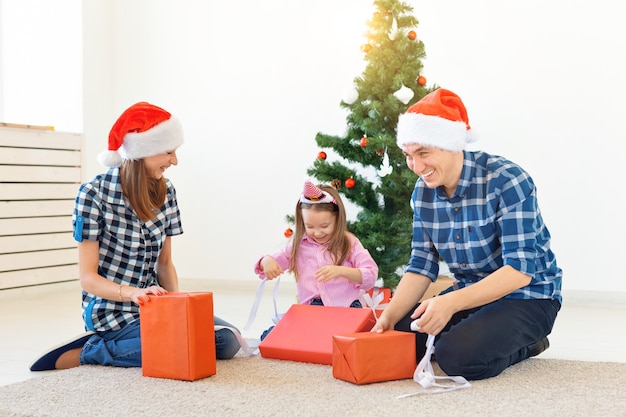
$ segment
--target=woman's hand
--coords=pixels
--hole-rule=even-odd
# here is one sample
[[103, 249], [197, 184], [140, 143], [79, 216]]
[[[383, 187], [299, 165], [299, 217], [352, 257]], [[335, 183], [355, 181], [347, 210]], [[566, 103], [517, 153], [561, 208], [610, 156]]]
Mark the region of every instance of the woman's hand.
[[149, 295], [153, 295], [158, 296], [169, 292], [163, 288], [159, 286], [153, 286], [146, 288], [142, 288], [126, 286], [122, 286], [120, 294], [122, 295], [122, 300], [125, 301], [130, 300], [136, 304], [141, 306], [145, 303], [150, 301]]

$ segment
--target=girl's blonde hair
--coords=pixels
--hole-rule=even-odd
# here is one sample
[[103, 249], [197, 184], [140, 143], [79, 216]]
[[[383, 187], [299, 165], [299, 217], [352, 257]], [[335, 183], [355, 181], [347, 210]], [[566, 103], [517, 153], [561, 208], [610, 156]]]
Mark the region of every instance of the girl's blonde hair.
[[150, 177], [147, 172], [143, 159], [136, 160], [124, 160], [120, 170], [121, 184], [124, 195], [129, 201], [137, 216], [144, 222], [156, 218], [156, 212], [160, 210], [165, 201], [167, 190], [166, 181], [164, 177], [157, 179]]
[[333, 213], [335, 218], [335, 227], [332, 235], [327, 244], [327, 249], [331, 256], [335, 265], [342, 265], [351, 250], [351, 246], [348, 237], [348, 232], [345, 207], [336, 188], [325, 184], [319, 184], [316, 186], [333, 197], [336, 203], [304, 203], [298, 201], [295, 211], [295, 230], [288, 269], [292, 271], [296, 280], [298, 279], [297, 262], [297, 257], [300, 244], [305, 232], [304, 221], [302, 215], [302, 210], [306, 209], [320, 211], [328, 211]]

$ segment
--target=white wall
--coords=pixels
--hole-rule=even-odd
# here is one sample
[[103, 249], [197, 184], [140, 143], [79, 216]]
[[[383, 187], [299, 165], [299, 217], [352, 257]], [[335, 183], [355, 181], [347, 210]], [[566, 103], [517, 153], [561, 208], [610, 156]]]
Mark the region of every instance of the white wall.
[[[186, 142], [179, 152], [180, 165], [167, 171], [177, 188], [186, 233], [175, 240], [174, 255], [180, 276], [189, 278], [255, 280], [251, 269], [257, 257], [284, 244], [284, 215], [292, 211], [308, 167], [316, 157], [315, 132], [342, 133], [346, 114], [338, 106], [342, 92], [363, 69], [359, 48], [372, 5], [362, 0], [299, 2], [281, 0], [224, 2], [143, 0], [84, 1], [84, 127], [87, 140], [88, 177], [101, 170], [94, 158], [105, 146], [109, 127], [124, 108], [139, 100], [149, 100], [175, 113], [185, 125]], [[565, 272], [563, 289], [616, 291], [626, 296], [625, 273], [613, 264], [626, 250], [624, 217], [619, 211], [620, 168], [626, 160], [617, 148], [626, 136], [621, 114], [626, 87], [620, 53], [626, 49], [626, 32], [619, 19], [618, 2], [607, 0], [530, 0], [516, 3], [491, 0], [411, 0], [420, 23], [417, 32], [426, 44], [425, 76], [432, 82], [461, 94], [468, 108], [472, 126], [481, 138], [473, 147], [503, 155], [523, 165], [535, 179], [545, 220], [553, 236], [553, 248]]]
[[[110, 3], [84, 2], [84, 15], [96, 18], [111, 13], [111, 32], [96, 32], [89, 21], [85, 21], [85, 56], [105, 39], [112, 39], [114, 53], [108, 64], [114, 81], [93, 79], [86, 81], [85, 88], [92, 89], [94, 98], [112, 101], [108, 114], [91, 108], [92, 101], [85, 97], [85, 127], [92, 160], [105, 147], [107, 130], [91, 129], [92, 121], [106, 119], [109, 127], [125, 107], [139, 100], [147, 100], [164, 107], [181, 118], [186, 134], [186, 142], [178, 152], [180, 165], [169, 170], [168, 175], [176, 185], [186, 233], [175, 240], [174, 254], [179, 275], [183, 277], [256, 280], [252, 270], [256, 258], [284, 244], [285, 215], [292, 212], [308, 168], [318, 153], [314, 138], [316, 132], [342, 133], [346, 115], [338, 108], [342, 92], [363, 69], [359, 47], [372, 7], [362, 7], [362, 1], [353, 0], [337, 5], [326, 0], [313, 4], [285, 1], [255, 2], [215, 2], [181, 1], [173, 9], [170, 2], [152, 0]], [[105, 75], [100, 60], [95, 66]], [[92, 174], [101, 170], [95, 163]]]
[[427, 48], [426, 69], [430, 80], [458, 92], [467, 105], [472, 125], [481, 137], [475, 147], [506, 156], [524, 166], [534, 178], [537, 185], [542, 212], [553, 237], [553, 248], [564, 271], [564, 289], [626, 291], [626, 272], [616, 263], [626, 252], [626, 241], [620, 237], [626, 232], [626, 221], [618, 201], [626, 158], [622, 150], [626, 132], [623, 116], [626, 88], [621, 51], [626, 50], [626, 31], [615, 0], [567, 0], [502, 2], [493, 0], [465, 1], [432, 1], [421, 1], [416, 13], [421, 22], [420, 31]]
[[82, 30], [80, 0], [0, 0], [0, 122], [47, 126], [51, 126], [60, 131], [82, 131]]

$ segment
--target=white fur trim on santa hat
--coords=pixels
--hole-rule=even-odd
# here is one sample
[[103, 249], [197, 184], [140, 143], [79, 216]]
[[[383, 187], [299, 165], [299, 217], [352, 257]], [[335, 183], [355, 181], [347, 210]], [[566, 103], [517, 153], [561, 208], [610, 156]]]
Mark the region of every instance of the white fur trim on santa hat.
[[167, 120], [158, 124], [146, 131], [142, 132], [129, 132], [124, 137], [123, 143], [118, 151], [123, 160], [135, 160], [176, 150], [184, 142], [182, 126], [179, 121], [173, 116]]
[[467, 143], [472, 141], [472, 136], [465, 123], [461, 121], [454, 121], [437, 116], [426, 115], [419, 113], [406, 113], [399, 116], [397, 127], [397, 145], [400, 147], [410, 144], [417, 144], [436, 147], [442, 149], [453, 151], [460, 151], [464, 150]]
[[101, 152], [97, 155], [97, 159], [103, 166], [110, 167], [116, 167], [121, 165], [122, 161], [122, 156], [116, 151], [106, 150]]

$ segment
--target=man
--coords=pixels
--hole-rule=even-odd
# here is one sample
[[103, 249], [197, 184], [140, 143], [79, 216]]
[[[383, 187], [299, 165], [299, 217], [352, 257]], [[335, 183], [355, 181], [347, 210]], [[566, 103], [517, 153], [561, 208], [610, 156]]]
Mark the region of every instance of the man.
[[[416, 335], [418, 361], [424, 354], [427, 335], [435, 335], [435, 356], [440, 368], [448, 375], [460, 375], [472, 381], [496, 376], [509, 366], [539, 354], [549, 346], [547, 336], [551, 331], [562, 301], [561, 290], [562, 273], [550, 248], [550, 235], [543, 221], [537, 202], [536, 188], [530, 176], [520, 167], [507, 159], [478, 151], [466, 151], [465, 146], [471, 139], [471, 132], [465, 107], [460, 98], [450, 90], [438, 89], [427, 95], [400, 116], [397, 128], [397, 143], [403, 150], [409, 168], [419, 176], [412, 197], [414, 212], [412, 250], [408, 266], [389, 304], [372, 330], [378, 332], [390, 329], [409, 331], [412, 321], [419, 329]], [[454, 275], [455, 283], [439, 295], [418, 303], [430, 284], [438, 278], [440, 255]]]

